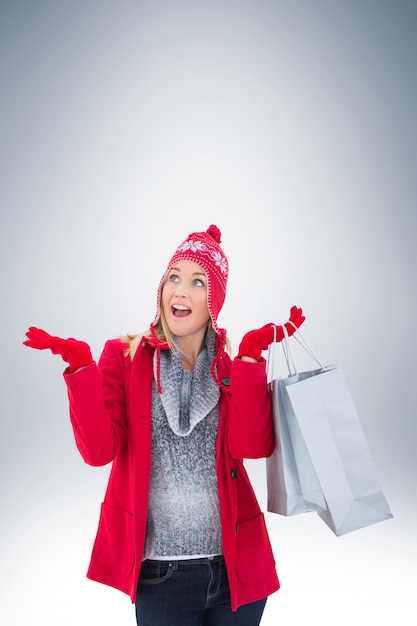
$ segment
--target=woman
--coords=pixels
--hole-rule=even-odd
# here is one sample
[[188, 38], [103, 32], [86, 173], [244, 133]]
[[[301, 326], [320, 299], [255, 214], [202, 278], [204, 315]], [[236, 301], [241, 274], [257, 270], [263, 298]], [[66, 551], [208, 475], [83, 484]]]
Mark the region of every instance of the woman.
[[[264, 519], [241, 459], [267, 457], [273, 453], [274, 441], [270, 397], [266, 385], [265, 362], [261, 354], [274, 339], [273, 323], [245, 335], [233, 362], [225, 348], [228, 344], [225, 330], [218, 326], [217, 318], [224, 302], [228, 275], [228, 261], [220, 246], [220, 231], [213, 225], [205, 232], [192, 233], [176, 250], [158, 287], [156, 316], [147, 333], [107, 341], [97, 366], [94, 362], [88, 344], [72, 339], [61, 339], [31, 326], [24, 345], [60, 354], [68, 364], [64, 376], [68, 389], [71, 420], [78, 449], [86, 462], [96, 466], [113, 462], [88, 572], [89, 578], [115, 587], [128, 594], [135, 604], [138, 626], [223, 625], [254, 626], [260, 623], [267, 596], [280, 588]], [[290, 335], [304, 320], [301, 310], [293, 306], [287, 328]], [[274, 327], [278, 341], [283, 339], [282, 326]]]

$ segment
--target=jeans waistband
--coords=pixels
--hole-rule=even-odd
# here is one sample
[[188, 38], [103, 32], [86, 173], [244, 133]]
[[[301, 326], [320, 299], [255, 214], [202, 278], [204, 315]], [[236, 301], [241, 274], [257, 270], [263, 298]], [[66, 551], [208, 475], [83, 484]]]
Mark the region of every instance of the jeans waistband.
[[182, 564], [191, 565], [195, 564], [196, 565], [204, 563], [211, 563], [220, 561], [225, 559], [223, 555], [218, 555], [214, 556], [184, 559], [146, 559], [147, 562], [154, 562], [172, 564]]

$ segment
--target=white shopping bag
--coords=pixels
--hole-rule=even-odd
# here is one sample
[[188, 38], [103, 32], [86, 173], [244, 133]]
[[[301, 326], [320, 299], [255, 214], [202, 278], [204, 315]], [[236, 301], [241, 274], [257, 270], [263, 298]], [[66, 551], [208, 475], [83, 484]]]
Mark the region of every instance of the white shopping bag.
[[[284, 339], [283, 344], [290, 376], [285, 379], [276, 379], [271, 381], [271, 390], [273, 394], [274, 420], [278, 426], [276, 430], [277, 446], [273, 456], [267, 462], [268, 511], [289, 515], [284, 496], [276, 491], [276, 485], [283, 483], [284, 470], [299, 478], [295, 484], [307, 505], [304, 511], [315, 510], [336, 535], [341, 535], [392, 517], [388, 503], [382, 492], [374, 463], [352, 398], [341, 370], [335, 365], [324, 367], [298, 330], [293, 336], [319, 365], [319, 369], [301, 373], [297, 372], [287, 335]], [[287, 492], [291, 483], [286, 479]], [[285, 434], [285, 421], [288, 425], [288, 430]], [[299, 505], [299, 510], [293, 512], [304, 512]], [[291, 465], [287, 460], [288, 455], [291, 460]], [[283, 470], [276, 471], [281, 465]]]

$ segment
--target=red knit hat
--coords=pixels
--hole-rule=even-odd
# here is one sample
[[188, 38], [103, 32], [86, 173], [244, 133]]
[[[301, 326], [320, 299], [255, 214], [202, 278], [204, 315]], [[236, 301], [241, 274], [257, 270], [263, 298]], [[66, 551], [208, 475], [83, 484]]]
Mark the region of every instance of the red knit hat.
[[158, 321], [160, 313], [160, 304], [162, 287], [166, 276], [171, 267], [175, 265], [178, 261], [185, 260], [193, 261], [203, 268], [207, 276], [207, 303], [209, 312], [215, 331], [219, 334], [224, 335], [224, 330], [219, 328], [217, 322], [217, 318], [225, 300], [226, 288], [228, 273], [228, 261], [224, 253], [220, 247], [221, 239], [221, 232], [215, 225], [211, 225], [206, 232], [201, 232], [191, 233], [183, 243], [179, 246], [170, 260], [166, 270], [159, 284], [157, 296], [157, 312], [153, 324]]

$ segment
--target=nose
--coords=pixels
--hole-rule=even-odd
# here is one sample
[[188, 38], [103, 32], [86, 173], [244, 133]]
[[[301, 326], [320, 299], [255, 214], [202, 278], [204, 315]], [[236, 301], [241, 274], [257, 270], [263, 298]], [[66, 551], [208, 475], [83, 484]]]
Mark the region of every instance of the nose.
[[175, 295], [177, 297], [186, 297], [188, 294], [188, 292], [186, 287], [183, 282], [176, 284]]

